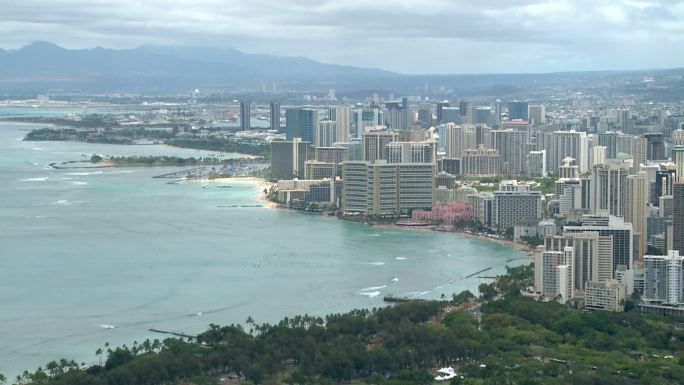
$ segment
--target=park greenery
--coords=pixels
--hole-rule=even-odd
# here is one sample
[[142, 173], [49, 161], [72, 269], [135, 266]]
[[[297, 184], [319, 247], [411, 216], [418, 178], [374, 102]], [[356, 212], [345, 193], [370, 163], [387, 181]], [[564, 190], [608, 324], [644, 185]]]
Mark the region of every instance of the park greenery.
[[270, 159], [270, 146], [266, 143], [255, 140], [240, 139], [219, 137], [199, 137], [177, 138], [174, 133], [167, 130], [145, 129], [141, 127], [120, 128], [116, 130], [106, 129], [101, 130], [70, 128], [44, 128], [32, 130], [26, 134], [25, 141], [75, 141], [112, 144], [135, 144], [135, 140], [150, 140], [178, 147], [185, 148], [252, 155], [266, 159]]
[[196, 139], [192, 138], [178, 138], [167, 141], [167, 144], [178, 147], [197, 149], [212, 151], [228, 152], [253, 155], [261, 157], [265, 159], [270, 159], [270, 146], [265, 143], [254, 141], [239, 141], [214, 138], [200, 138]]
[[191, 340], [173, 339], [137, 342], [130, 347], [105, 348], [97, 350], [98, 363], [85, 369], [68, 360], [54, 361], [33, 373], [26, 372], [15, 381], [35, 385], [200, 384], [214, 384], [227, 379], [248, 384], [323, 384], [400, 385], [433, 384], [436, 367], [452, 366], [458, 374], [450, 384], [681, 384], [684, 380], [684, 334], [679, 323], [668, 319], [634, 313], [580, 312], [554, 302], [543, 302], [520, 297], [520, 290], [530, 285], [532, 280], [532, 266], [507, 268], [508, 273], [492, 283], [481, 285], [479, 298], [467, 291], [441, 301], [410, 301], [390, 307], [317, 317], [308, 315], [285, 319], [275, 324], [259, 324], [249, 317], [245, 325], [210, 326], [208, 330]]
[[212, 157], [195, 158], [193, 157], [186, 158], [173, 156], [138, 156], [110, 157], [104, 158], [98, 155], [91, 156], [91, 162], [96, 163], [103, 162], [107, 162], [113, 166], [127, 167], [142, 166], [179, 166], [202, 165], [213, 165], [232, 164], [245, 162], [245, 159], [237, 158], [223, 159]]

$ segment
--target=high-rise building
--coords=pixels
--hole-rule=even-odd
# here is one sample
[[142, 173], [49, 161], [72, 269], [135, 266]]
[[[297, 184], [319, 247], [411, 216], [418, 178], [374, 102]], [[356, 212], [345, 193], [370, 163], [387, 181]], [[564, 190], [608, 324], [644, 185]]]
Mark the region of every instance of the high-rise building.
[[496, 99], [494, 107], [493, 125], [498, 126], [501, 124], [502, 120], [502, 114], [503, 112], [502, 103], [500, 99]]
[[320, 162], [312, 160], [305, 161], [305, 179], [309, 180], [330, 179], [334, 179], [336, 174], [336, 166], [334, 163]]
[[383, 159], [385, 159], [390, 163], [436, 163], [436, 154], [435, 143], [433, 142], [423, 141], [425, 142], [394, 142], [388, 143], [385, 147], [385, 155]]
[[624, 266], [631, 271], [633, 264], [633, 239], [632, 224], [626, 223], [623, 219], [614, 216], [596, 215], [586, 215], [582, 217], [581, 226], [564, 226], [563, 230], [565, 234], [569, 233], [598, 232], [600, 236], [612, 237], [613, 266], [614, 272], [620, 266]]
[[458, 123], [461, 121], [460, 116], [460, 109], [457, 107], [443, 107], [442, 110], [442, 119], [443, 123]]
[[644, 257], [644, 291], [642, 299], [645, 302], [656, 306], [661, 305], [677, 307], [684, 307], [684, 256], [680, 256], [679, 250], [668, 251], [668, 255], [662, 256], [648, 255]]
[[296, 177], [304, 177], [305, 173], [305, 163], [308, 158], [308, 153], [311, 142], [303, 141], [299, 138], [295, 138], [291, 140], [275, 140], [271, 142], [271, 172], [272, 178], [277, 180], [286, 179], [292, 179]]
[[445, 130], [446, 140], [446, 155], [450, 158], [460, 158], [464, 156], [465, 150], [469, 149], [473, 149], [477, 147], [477, 132], [475, 126], [469, 125], [458, 125], [450, 123], [447, 123]]
[[547, 177], [546, 160], [546, 154], [544, 149], [540, 151], [530, 151], [528, 155], [527, 163], [528, 167], [527, 169], [528, 175], [535, 177]]
[[529, 119], [528, 112], [529, 103], [526, 101], [518, 101], [517, 100], [508, 102], [508, 116], [509, 120], [519, 119], [527, 121]]
[[558, 175], [560, 179], [577, 179], [580, 175], [579, 171], [579, 167], [576, 163], [575, 159], [571, 157], [567, 157], [562, 160], [561, 166], [559, 168]]
[[671, 196], [673, 193], [673, 185], [677, 180], [677, 173], [676, 169], [668, 169], [664, 170], [656, 170], [655, 183], [654, 194], [653, 198], [651, 202], [654, 206], [659, 206], [659, 202], [661, 197], [666, 196]]
[[395, 215], [406, 212], [411, 209], [431, 209], [434, 203], [435, 185], [434, 175], [437, 167], [434, 163], [389, 163], [383, 160], [371, 162], [345, 162], [343, 166], [344, 172], [343, 211], [350, 214]]
[[465, 117], [466, 116], [468, 111], [469, 103], [466, 99], [462, 99], [459, 104], [459, 113], [461, 117]]
[[485, 148], [482, 144], [478, 148], [465, 150], [461, 158], [461, 174], [468, 176], [496, 176], [500, 174], [500, 169], [501, 165], [500, 160], [500, 156], [498, 150]]
[[270, 129], [276, 131], [280, 132], [281, 131], [280, 122], [280, 103], [276, 102], [271, 102], [270, 105]]
[[315, 160], [319, 162], [323, 162], [332, 163], [338, 164], [344, 162], [347, 158], [347, 154], [348, 148], [341, 144], [336, 142], [336, 147], [317, 147], [315, 150]]
[[603, 164], [595, 165], [593, 170], [591, 186], [592, 190], [592, 208], [595, 213], [600, 212], [606, 212], [614, 216], [623, 217], [627, 198], [626, 182], [630, 167], [628, 163], [616, 161], [610, 161]]
[[338, 107], [330, 109], [330, 119], [336, 121], [336, 129], [337, 129], [335, 142], [347, 142], [350, 137], [351, 126], [350, 121], [350, 111], [349, 107]]
[[524, 131], [515, 131], [511, 129], [505, 130], [494, 130], [490, 132], [491, 140], [491, 147], [499, 151], [501, 166], [501, 171], [503, 174], [514, 175], [524, 174], [527, 169], [527, 163], [528, 133]]
[[438, 162], [438, 169], [441, 173], [441, 171], [446, 172], [452, 175], [461, 175], [461, 158], [441, 158]]
[[402, 97], [401, 100], [402, 117], [402, 121], [403, 125], [401, 129], [404, 130], [408, 130], [413, 122], [411, 107], [409, 103], [408, 97]]
[[336, 147], [317, 147], [315, 150], [315, 160], [318, 162], [327, 163], [331, 163], [335, 165], [336, 170], [334, 175], [341, 177], [342, 175], [342, 164], [347, 158], [349, 148], [347, 147], [348, 143], [343, 144], [341, 143], [335, 143]]
[[647, 141], [647, 148], [646, 159], [655, 161], [658, 160], [663, 160], [667, 159], [665, 152], [665, 141], [664, 137], [662, 133], [647, 133], [643, 135]]
[[314, 138], [314, 132], [317, 125], [318, 115], [316, 110], [300, 108], [286, 108], [286, 137], [289, 141], [294, 138], [300, 138], [304, 141], [313, 142]]
[[574, 251], [573, 247], [566, 247], [561, 251], [542, 251], [535, 266], [541, 266], [541, 272], [540, 276], [541, 280], [539, 289], [542, 295], [547, 298], [554, 299], [558, 299], [562, 304], [574, 297], [574, 280], [573, 273]]
[[684, 145], [684, 129], [677, 129], [672, 131], [671, 138], [673, 147], [674, 146], [680, 146]]
[[371, 131], [363, 134], [363, 152], [365, 161], [372, 161], [380, 159], [384, 159], [385, 153], [385, 148], [387, 144], [398, 140], [398, 135], [396, 132], [384, 131]]
[[446, 123], [449, 121], [444, 120], [444, 118], [443, 109], [450, 106], [450, 105], [449, 101], [445, 100], [443, 101], [437, 102], [436, 107], [436, 114], [437, 122], [440, 123]]
[[548, 236], [544, 238], [544, 247], [546, 251], [563, 251], [565, 247], [573, 247], [575, 252], [573, 265], [574, 269], [574, 289], [578, 291], [584, 291], [586, 283], [590, 281], [603, 282], [613, 278], [613, 264], [612, 237], [608, 236], [602, 236], [597, 232], [586, 231], [588, 232], [568, 233], [567, 232], [560, 236]]
[[332, 147], [333, 143], [337, 142], [337, 131], [336, 122], [331, 120], [327, 120], [323, 121], [319, 121], [317, 125], [316, 129], [314, 133], [314, 147]]
[[604, 146], [597, 145], [592, 147], [591, 148], [589, 154], [589, 170], [593, 170], [594, 165], [605, 163], [607, 158], [606, 155], [606, 147]]
[[634, 121], [632, 115], [632, 111], [628, 109], [617, 110], [618, 123], [617, 121], [618, 126], [622, 132], [630, 134], [634, 132]]
[[684, 251], [684, 182], [678, 182], [673, 185], [673, 222], [672, 229], [673, 249], [681, 252]]
[[493, 205], [494, 215], [493, 224], [501, 230], [506, 230], [519, 223], [524, 222], [541, 219], [541, 192], [532, 190], [528, 186], [524, 185], [513, 184], [514, 180], [507, 183], [501, 182], [499, 190], [494, 192], [494, 207]]
[[249, 130], [251, 127], [250, 122], [251, 116], [250, 107], [250, 103], [248, 102], [240, 102], [240, 130], [243, 131]]
[[561, 178], [556, 181], [555, 185], [556, 189], [555, 196], [558, 201], [558, 213], [569, 218], [574, 218], [589, 213], [591, 204], [590, 195], [590, 180], [577, 178]]
[[633, 164], [636, 169], [641, 165], [645, 165], [647, 162], [648, 142], [647, 138], [643, 137], [633, 137], [633, 151], [631, 154], [633, 158]]
[[649, 191], [649, 183], [645, 172], [641, 171], [635, 175], [627, 175], [625, 188], [627, 201], [626, 201], [624, 213], [625, 221], [632, 224], [635, 243], [635, 259], [639, 259], [646, 254], [647, 244], [647, 226]]
[[614, 132], [603, 132], [597, 134], [598, 140], [598, 145], [606, 147], [606, 159], [617, 159], [617, 139], [620, 133]]
[[477, 125], [478, 124], [484, 124], [488, 125], [491, 124], [492, 118], [492, 112], [491, 107], [487, 106], [474, 106], [471, 114], [472, 116], [469, 123]]
[[575, 159], [579, 168], [580, 173], [586, 173], [588, 170], [588, 144], [586, 132], [578, 132], [572, 131], [556, 131], [552, 134], [548, 143], [545, 143], [545, 148], [547, 152], [547, 165], [550, 171], [557, 172], [564, 158], [570, 157]]
[[672, 162], [674, 163], [676, 172], [677, 180], [682, 180], [684, 177], [684, 146], [677, 145], [672, 148]]
[[537, 105], [529, 105], [528, 110], [528, 116], [530, 124], [535, 126], [539, 126], [545, 124], [546, 120], [545, 113], [545, 107], [542, 103]]
[[428, 102], [420, 103], [418, 109], [418, 122], [427, 127], [431, 126], [433, 122], [432, 121], [433, 117], [432, 108], [432, 103]]

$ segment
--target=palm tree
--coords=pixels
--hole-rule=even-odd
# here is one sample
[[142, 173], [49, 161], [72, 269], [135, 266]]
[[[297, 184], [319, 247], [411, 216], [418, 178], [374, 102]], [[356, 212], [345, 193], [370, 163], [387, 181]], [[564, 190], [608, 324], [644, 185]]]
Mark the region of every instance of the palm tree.
[[101, 357], [103, 352], [101, 348], [98, 348], [95, 353], [98, 357], [99, 359], [99, 364], [101, 367], [102, 363], [102, 359]]
[[7, 379], [1, 372], [0, 374], [0, 384], [2, 384], [6, 383]]

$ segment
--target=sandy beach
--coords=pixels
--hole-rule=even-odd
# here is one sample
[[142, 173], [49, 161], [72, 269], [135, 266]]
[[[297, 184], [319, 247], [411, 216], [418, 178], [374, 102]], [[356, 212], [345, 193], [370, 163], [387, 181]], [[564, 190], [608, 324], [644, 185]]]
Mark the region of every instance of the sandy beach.
[[[285, 209], [282, 205], [269, 201], [263, 191], [264, 189], [269, 190], [274, 184], [262, 178], [252, 177], [230, 177], [226, 178], [217, 178], [210, 181], [216, 182], [253, 185], [259, 188], [259, 191], [255, 198], [262, 202], [265, 207], [281, 209]], [[456, 231], [444, 231], [443, 233], [480, 239], [489, 241], [512, 247], [525, 252], [527, 257], [532, 261], [534, 257], [534, 249], [528, 245], [510, 240], [490, 237], [485, 235], [479, 235], [475, 233], [469, 233], [462, 231], [454, 230]], [[401, 226], [394, 224], [375, 224], [371, 226], [390, 228], [408, 231], [419, 231], [430, 232], [435, 231], [430, 227], [419, 227]]]

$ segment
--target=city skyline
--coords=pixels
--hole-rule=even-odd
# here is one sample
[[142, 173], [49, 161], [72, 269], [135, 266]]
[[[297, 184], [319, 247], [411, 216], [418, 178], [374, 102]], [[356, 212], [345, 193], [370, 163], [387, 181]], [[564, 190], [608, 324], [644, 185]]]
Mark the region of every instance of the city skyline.
[[682, 67], [682, 54], [674, 48], [684, 43], [684, 29], [681, 22], [684, 12], [684, 2], [631, 0], [590, 2], [584, 0], [548, 2], [528, 0], [480, 3], [433, 1], [428, 3], [409, 0], [398, 2], [377, 1], [370, 4], [358, 1], [344, 3], [304, 1], [238, 3], [231, 1], [210, 1], [197, 4], [184, 1], [134, 3], [126, 1], [113, 2], [55, 1], [32, 0], [6, 7], [0, 17], [0, 48], [17, 49], [33, 41], [49, 40], [68, 48], [132, 48], [140, 45], [230, 47], [250, 53], [305, 57], [326, 63], [376, 68], [407, 74], [531, 73], [600, 70], [622, 70]]

